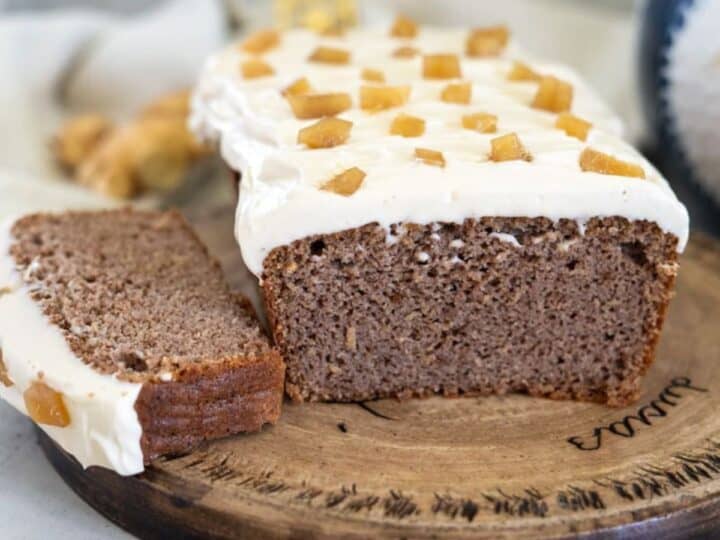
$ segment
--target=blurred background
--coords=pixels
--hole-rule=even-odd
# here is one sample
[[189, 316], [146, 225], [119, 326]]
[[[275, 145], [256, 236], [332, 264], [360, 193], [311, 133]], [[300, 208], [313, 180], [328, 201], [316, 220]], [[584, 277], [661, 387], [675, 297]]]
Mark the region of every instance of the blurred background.
[[[681, 199], [690, 207], [693, 226], [718, 234], [717, 202], [720, 198], [720, 153], [716, 151], [720, 111], [720, 1], [703, 0], [422, 0], [0, 0], [0, 159], [0, 216], [37, 209], [92, 208], [128, 203], [142, 206], [209, 206], [231, 201], [232, 193], [221, 166], [190, 141], [188, 133], [178, 135], [188, 96], [177, 92], [191, 87], [206, 57], [231, 39], [254, 28], [269, 26], [387, 24], [398, 11], [424, 23], [473, 25], [508, 24], [519, 41], [536, 55], [568, 63], [581, 72], [626, 122], [626, 137], [644, 151], [670, 178]], [[119, 154], [141, 154], [144, 161], [140, 171], [120, 161]], [[175, 111], [172, 124], [146, 111]]]

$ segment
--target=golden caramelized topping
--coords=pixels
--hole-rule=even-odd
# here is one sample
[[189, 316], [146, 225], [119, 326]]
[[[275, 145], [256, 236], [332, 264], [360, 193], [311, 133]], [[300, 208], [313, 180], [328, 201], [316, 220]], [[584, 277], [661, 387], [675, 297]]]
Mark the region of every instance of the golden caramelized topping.
[[258, 59], [251, 59], [242, 63], [241, 68], [242, 75], [244, 79], [252, 79], [274, 75], [274, 69], [268, 64], [262, 60]]
[[354, 167], [339, 174], [325, 184], [321, 186], [320, 190], [329, 191], [344, 196], [351, 196], [358, 190], [363, 182], [366, 175], [362, 170], [356, 167]]
[[324, 46], [319, 46], [310, 56], [308, 60], [312, 62], [324, 63], [341, 65], [350, 63], [350, 52], [346, 50]]
[[23, 395], [26, 408], [30, 417], [38, 424], [60, 427], [67, 427], [71, 422], [70, 416], [65, 405], [62, 394], [54, 390], [43, 382], [35, 381], [25, 391]]
[[363, 110], [378, 111], [401, 106], [405, 104], [409, 98], [411, 87], [406, 85], [401, 86], [361, 86], [360, 91], [360, 105]]
[[464, 128], [477, 131], [483, 133], [493, 133], [497, 131], [497, 116], [486, 113], [474, 113], [476, 114], [464, 115], [462, 118], [462, 124]]
[[428, 165], [444, 168], [446, 164], [445, 158], [441, 152], [429, 149], [423, 148], [416, 148], [414, 154], [416, 159], [419, 160]]
[[313, 90], [307, 78], [303, 77], [298, 79], [283, 90], [282, 93], [283, 96], [296, 95], [302, 95], [310, 93]]
[[571, 107], [573, 98], [573, 88], [570, 84], [552, 76], [546, 76], [541, 78], [539, 87], [536, 95], [532, 103], [532, 107], [557, 113], [569, 111]]
[[617, 159], [610, 155], [595, 150], [591, 148], [587, 148], [580, 154], [580, 167], [585, 172], [594, 172], [602, 174], [640, 178], [644, 179], [646, 177], [644, 169], [638, 165]]
[[327, 94], [288, 95], [287, 98], [295, 116], [299, 119], [312, 119], [321, 118], [327, 116], [334, 116], [351, 108], [352, 104], [352, 100], [350, 95], [346, 93], [331, 93]]
[[481, 57], [498, 56], [507, 46], [509, 39], [509, 30], [503, 26], [483, 28], [472, 30], [468, 38], [466, 45], [466, 54], [471, 57]]
[[413, 58], [421, 52], [417, 48], [409, 46], [401, 46], [394, 51], [392, 56], [396, 58], [407, 59]]
[[531, 157], [529, 153], [524, 147], [518, 137], [514, 132], [509, 134], [495, 138], [491, 140], [491, 150], [490, 159], [497, 162], [517, 160], [531, 161]]
[[592, 124], [570, 113], [565, 112], [560, 114], [559, 114], [555, 125], [557, 128], [563, 130], [568, 135], [576, 138], [582, 141], [586, 140], [589, 132], [592, 127]]
[[3, 358], [2, 350], [0, 347], [0, 383], [9, 388], [13, 386], [14, 382], [10, 378], [6, 367], [4, 363]]
[[465, 104], [469, 104], [472, 96], [472, 84], [468, 82], [464, 82], [462, 83], [453, 83], [446, 86], [441, 93], [441, 100], [448, 103]]
[[367, 68], [361, 72], [361, 78], [365, 81], [369, 82], [373, 82], [384, 83], [385, 81], [385, 76], [383, 72], [379, 70]]
[[242, 49], [249, 53], [256, 54], [261, 54], [277, 46], [280, 41], [280, 34], [277, 30], [271, 29], [264, 29], [256, 32], [250, 35], [242, 44]]
[[420, 118], [405, 114], [399, 114], [393, 121], [391, 125], [390, 132], [393, 135], [400, 135], [404, 137], [418, 137], [424, 134], [425, 130], [425, 120]]
[[434, 54], [423, 56], [423, 77], [426, 79], [447, 79], [458, 78], [462, 77], [460, 63], [458, 56], [454, 54]]
[[399, 15], [394, 22], [390, 33], [392, 37], [405, 38], [413, 38], [417, 36], [418, 30], [417, 24], [410, 19], [402, 15]]
[[533, 81], [540, 81], [543, 77], [526, 64], [519, 61], [515, 61], [512, 68], [508, 74], [507, 79], [514, 82]]
[[311, 125], [300, 130], [298, 134], [298, 143], [304, 144], [309, 148], [313, 149], [334, 147], [345, 143], [348, 139], [353, 125], [352, 122], [332, 117], [326, 117]]

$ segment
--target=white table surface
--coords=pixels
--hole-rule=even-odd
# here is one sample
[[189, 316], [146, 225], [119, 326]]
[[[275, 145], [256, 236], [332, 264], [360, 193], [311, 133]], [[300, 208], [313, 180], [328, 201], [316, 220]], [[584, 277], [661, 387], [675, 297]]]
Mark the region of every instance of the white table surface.
[[128, 539], [132, 537], [98, 514], [74, 493], [55, 472], [42, 453], [38, 443], [35, 431], [30, 421], [4, 402], [0, 402], [0, 531], [0, 537], [6, 540], [26, 540], [42, 539], [65, 540], [105, 540]]

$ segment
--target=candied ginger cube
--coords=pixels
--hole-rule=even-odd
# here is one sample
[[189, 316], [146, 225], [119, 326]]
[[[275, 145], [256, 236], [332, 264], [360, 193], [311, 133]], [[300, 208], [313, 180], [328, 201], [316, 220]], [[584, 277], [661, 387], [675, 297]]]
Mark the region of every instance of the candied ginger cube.
[[390, 32], [391, 36], [401, 38], [413, 38], [417, 36], [418, 30], [417, 24], [410, 19], [402, 15], [399, 15], [394, 22]]
[[320, 190], [329, 191], [344, 196], [351, 196], [359, 189], [363, 182], [366, 175], [362, 170], [356, 167], [353, 167], [339, 174], [329, 181], [321, 186]]
[[531, 157], [529, 153], [523, 146], [516, 133], [510, 133], [491, 140], [491, 150], [490, 159], [497, 162], [517, 160], [521, 160], [530, 161]]
[[462, 83], [453, 83], [446, 86], [441, 93], [441, 100], [448, 103], [465, 104], [469, 104], [472, 96], [472, 84], [468, 82], [464, 82]]
[[280, 41], [280, 34], [277, 30], [271, 29], [263, 29], [252, 34], [242, 43], [242, 49], [249, 53], [256, 54], [261, 54], [277, 46]]
[[298, 79], [291, 84], [283, 90], [282, 94], [285, 96], [294, 95], [302, 95], [310, 93], [313, 90], [307, 78], [303, 77]]
[[421, 118], [405, 114], [400, 114], [392, 121], [390, 132], [393, 135], [400, 135], [404, 137], [418, 137], [424, 134], [425, 130], [425, 121]]
[[300, 130], [298, 134], [298, 143], [303, 144], [312, 149], [325, 148], [331, 148], [345, 143], [348, 139], [353, 125], [352, 122], [332, 117], [326, 117], [311, 125]]
[[506, 26], [497, 26], [495, 27], [483, 28], [475, 29], [471, 31], [466, 43], [466, 54], [471, 57], [480, 57], [497, 56], [502, 53], [508, 44], [510, 33]]
[[243, 79], [252, 79], [274, 75], [274, 68], [262, 60], [258, 59], [251, 59], [242, 63], [241, 68]]
[[640, 178], [644, 179], [646, 177], [644, 169], [641, 166], [618, 159], [612, 156], [591, 148], [587, 148], [580, 154], [580, 167], [585, 172], [594, 172], [602, 174]]
[[25, 391], [23, 395], [26, 408], [31, 419], [39, 424], [60, 427], [67, 427], [71, 422], [70, 416], [65, 405], [62, 394], [49, 387], [47, 384], [39, 381], [34, 381]]
[[528, 81], [539, 81], [543, 78], [539, 73], [535, 72], [531, 67], [524, 63], [519, 61], [515, 61], [512, 68], [507, 75], [508, 80], [517, 82]]
[[313, 62], [333, 64], [341, 65], [350, 63], [350, 52], [346, 50], [324, 46], [320, 46], [309, 56], [309, 61]]
[[365, 81], [369, 82], [373, 82], [384, 83], [385, 81], [385, 76], [383, 72], [379, 70], [369, 68], [365, 68], [361, 74], [361, 78]]
[[414, 154], [416, 159], [417, 159], [428, 165], [444, 168], [446, 164], [444, 156], [441, 152], [430, 149], [422, 148], [416, 148]]
[[541, 78], [539, 87], [536, 95], [532, 103], [532, 107], [557, 113], [569, 111], [571, 107], [573, 99], [573, 87], [568, 83], [552, 76], [546, 76]]
[[409, 99], [411, 89], [410, 86], [405, 85], [401, 86], [361, 86], [360, 91], [360, 105], [363, 110], [374, 110], [374, 111], [387, 109], [404, 105]]
[[423, 77], [426, 79], [447, 79], [458, 78], [462, 77], [459, 57], [454, 54], [433, 54], [423, 56]]
[[473, 113], [475, 114], [465, 115], [462, 118], [462, 124], [464, 128], [477, 131], [483, 133], [493, 133], [497, 131], [497, 121], [498, 119], [496, 115], [485, 113]]
[[556, 122], [556, 127], [564, 131], [568, 135], [576, 138], [582, 141], [586, 140], [589, 132], [592, 127], [592, 124], [570, 113], [565, 112], [558, 115]]
[[417, 56], [420, 52], [417, 48], [410, 46], [401, 46], [394, 51], [392, 56], [396, 58], [407, 59], [413, 58]]
[[326, 116], [334, 116], [343, 112], [351, 108], [352, 104], [352, 100], [350, 95], [346, 93], [331, 93], [325, 94], [290, 95], [286, 96], [297, 119], [311, 119], [320, 118]]

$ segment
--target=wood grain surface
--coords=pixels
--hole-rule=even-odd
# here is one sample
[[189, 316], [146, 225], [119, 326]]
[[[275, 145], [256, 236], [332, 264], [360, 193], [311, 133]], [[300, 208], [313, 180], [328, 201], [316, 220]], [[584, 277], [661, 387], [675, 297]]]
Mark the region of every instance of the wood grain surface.
[[[645, 380], [641, 400], [627, 409], [609, 409], [599, 405], [535, 399], [520, 395], [485, 398], [411, 400], [403, 403], [389, 400], [355, 404], [286, 404], [279, 424], [258, 434], [216, 441], [190, 454], [158, 462], [141, 476], [125, 479], [101, 468], [85, 471], [42, 435], [41, 444], [54, 466], [79, 495], [112, 520], [143, 538], [567, 538], [720, 538], [720, 344], [720, 247], [706, 236], [694, 236], [683, 258], [677, 288], [656, 362]], [[202, 236], [221, 259], [233, 283], [247, 291], [250, 286], [232, 237], [230, 209], [220, 209], [193, 217]]]

